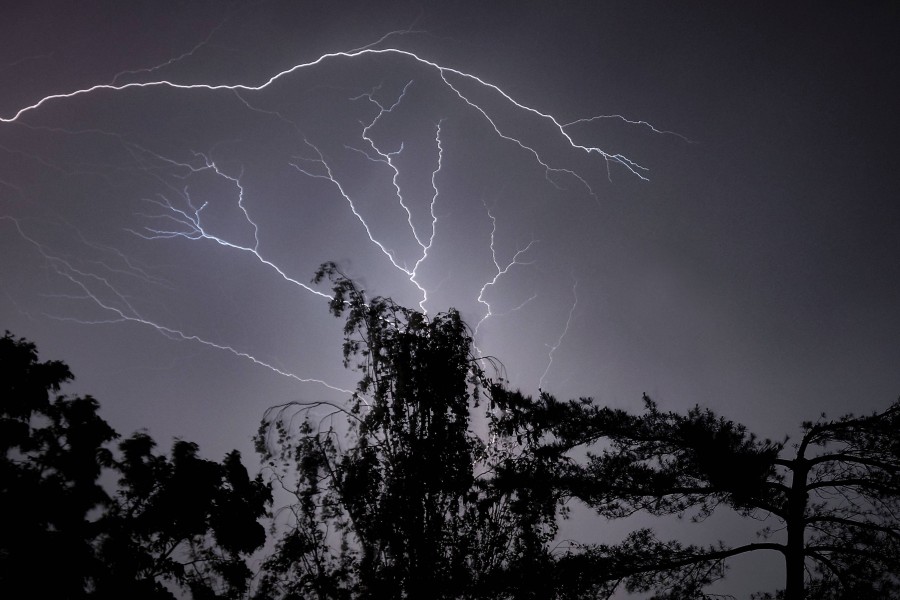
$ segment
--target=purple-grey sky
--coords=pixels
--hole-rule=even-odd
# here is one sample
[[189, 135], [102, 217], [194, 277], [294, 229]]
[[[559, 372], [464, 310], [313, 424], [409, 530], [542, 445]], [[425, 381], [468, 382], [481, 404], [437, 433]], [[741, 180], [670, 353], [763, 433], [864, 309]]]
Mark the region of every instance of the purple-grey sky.
[[[99, 397], [105, 417], [123, 433], [143, 426], [164, 443], [174, 435], [198, 441], [212, 457], [238, 446], [252, 463], [249, 440], [265, 408], [288, 400], [343, 399], [356, 378], [340, 366], [340, 327], [309, 280], [319, 263], [332, 259], [367, 289], [413, 307], [422, 300], [430, 313], [455, 306], [474, 328], [480, 349], [502, 360], [512, 384], [534, 394], [539, 386], [561, 397], [592, 396], [604, 403], [637, 409], [646, 390], [667, 410], [703, 404], [779, 439], [819, 413], [868, 412], [887, 405], [900, 391], [900, 170], [897, 166], [900, 8], [894, 3], [824, 3], [514, 2], [368, 3], [274, 1], [253, 2], [21, 2], [5, 8], [0, 33], [0, 326], [37, 342], [43, 357], [65, 359], [79, 378], [74, 390]], [[586, 518], [578, 524], [602, 540], [605, 524]]]

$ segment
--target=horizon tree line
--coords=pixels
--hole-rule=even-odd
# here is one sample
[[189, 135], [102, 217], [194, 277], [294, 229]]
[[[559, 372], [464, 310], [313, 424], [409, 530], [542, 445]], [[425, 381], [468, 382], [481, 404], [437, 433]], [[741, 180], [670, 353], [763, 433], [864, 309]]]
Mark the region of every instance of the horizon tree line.
[[[331, 313], [344, 321], [343, 363], [361, 376], [347, 405], [286, 403], [268, 410], [255, 438], [265, 472], [251, 479], [236, 450], [219, 462], [202, 459], [197, 444], [177, 440], [166, 455], [145, 431], [123, 438], [98, 415], [99, 403], [90, 396], [68, 397], [60, 391], [74, 377], [62, 361], [40, 362], [35, 345], [8, 332], [0, 341], [0, 446], [0, 515], [0, 589], [10, 597], [99, 598], [241, 598], [299, 600], [524, 598], [597, 599], [623, 592], [649, 593], [661, 600], [712, 598], [709, 586], [725, 576], [729, 558], [752, 552], [775, 552], [784, 558], [784, 588], [755, 593], [757, 599], [820, 600], [900, 598], [900, 400], [875, 414], [804, 422], [797, 442], [760, 440], [743, 426], [698, 405], [684, 413], [665, 411], [646, 395], [639, 414], [602, 406], [589, 398], [561, 401], [544, 392], [533, 398], [508, 388], [497, 362], [475, 354], [471, 331], [455, 309], [430, 317], [381, 297], [370, 298], [331, 263], [324, 263], [313, 280], [332, 282]], [[557, 546], [557, 533], [573, 499], [606, 520], [642, 514], [703, 519], [721, 510], [774, 524], [761, 529], [759, 542], [699, 545], [662, 539], [648, 527], [635, 530], [619, 543]], [[273, 512], [273, 487], [290, 501]]]

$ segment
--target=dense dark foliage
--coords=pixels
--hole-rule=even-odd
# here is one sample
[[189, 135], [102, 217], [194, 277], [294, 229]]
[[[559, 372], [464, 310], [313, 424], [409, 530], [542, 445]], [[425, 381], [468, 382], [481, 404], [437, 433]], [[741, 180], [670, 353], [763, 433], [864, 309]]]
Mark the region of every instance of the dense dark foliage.
[[[492, 410], [478, 411], [495, 387], [479, 365], [468, 329], [455, 311], [428, 317], [382, 298], [369, 299], [331, 265], [324, 265], [316, 281], [329, 276], [335, 284], [331, 312], [345, 319], [344, 364], [353, 364], [362, 376], [348, 409], [318, 403], [289, 405], [278, 408], [263, 424], [258, 445], [284, 488], [294, 496], [291, 519], [274, 555], [268, 560], [261, 595], [291, 598], [383, 598], [548, 597], [549, 578], [541, 578], [551, 560], [547, 547], [555, 532], [555, 502], [528, 489], [505, 494], [492, 486], [492, 468], [509, 452], [496, 434]], [[289, 426], [300, 413], [303, 422], [296, 430]]]
[[[58, 361], [39, 362], [35, 345], [7, 334], [0, 341], [0, 494], [0, 589], [7, 597], [72, 598], [174, 598], [173, 592], [199, 599], [242, 597], [247, 590], [252, 575], [244, 559], [265, 541], [265, 532], [259, 521], [272, 497], [269, 488], [259, 477], [251, 481], [235, 450], [219, 464], [199, 457], [196, 443], [176, 441], [170, 457], [153, 453], [155, 442], [145, 433], [137, 433], [113, 447], [109, 446], [119, 436], [98, 414], [99, 405], [94, 398], [59, 395], [62, 386], [74, 378], [66, 365]], [[117, 478], [118, 486], [103, 486], [103, 481]]]
[[[34, 344], [12, 338], [8, 333], [0, 341], [0, 390], [0, 445], [3, 451], [0, 461], [0, 517], [3, 521], [0, 543], [0, 590], [34, 590], [27, 595], [59, 598], [78, 597], [104, 567], [91, 542], [99, 536], [100, 525], [87, 517], [94, 509], [112, 501], [98, 481], [102, 468], [113, 466], [113, 457], [105, 445], [118, 436], [97, 414], [98, 404], [92, 397], [69, 398], [55, 394], [73, 377], [68, 367], [60, 361], [39, 362]], [[52, 576], [48, 576], [48, 565], [54, 565]]]

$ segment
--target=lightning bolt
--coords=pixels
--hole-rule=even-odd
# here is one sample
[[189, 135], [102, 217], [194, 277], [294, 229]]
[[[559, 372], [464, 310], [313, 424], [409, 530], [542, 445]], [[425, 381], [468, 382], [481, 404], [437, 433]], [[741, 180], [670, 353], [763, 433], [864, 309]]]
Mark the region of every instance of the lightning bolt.
[[538, 151], [517, 137], [503, 132], [485, 108], [475, 102], [449, 80], [453, 77], [472, 82], [480, 87], [498, 94], [508, 103], [516, 108], [536, 116], [550, 124], [572, 148], [588, 154], [600, 156], [607, 164], [614, 163], [621, 165], [634, 175], [646, 181], [646, 168], [622, 154], [605, 152], [601, 147], [578, 144], [566, 130], [566, 126], [555, 117], [518, 101], [504, 91], [500, 87], [477, 76], [454, 68], [443, 66], [409, 51], [395, 48], [381, 49], [365, 47], [356, 50], [326, 53], [311, 61], [297, 64], [271, 76], [260, 84], [216, 84], [204, 83], [182, 84], [166, 80], [117, 84], [98, 84], [70, 92], [48, 95], [34, 103], [20, 109], [10, 117], [0, 117], [0, 122], [13, 123], [30, 113], [53, 101], [69, 99], [102, 91], [118, 92], [131, 89], [150, 88], [169, 88], [179, 90], [233, 91], [256, 92], [263, 90], [287, 76], [338, 58], [351, 59], [367, 56], [394, 56], [407, 59], [437, 72], [444, 84], [464, 102], [483, 116], [498, 136], [517, 145], [534, 157], [547, 173], [565, 173], [578, 179], [593, 194], [593, 190], [581, 176], [569, 169], [551, 166]]
[[[375, 108], [373, 117], [360, 122], [362, 147], [343, 146], [386, 169], [395, 198], [406, 217], [407, 230], [418, 249], [410, 264], [379, 238], [320, 146], [306, 137], [296, 123], [277, 111], [259, 108], [247, 98], [294, 74], [334, 61], [355, 61], [370, 57], [388, 58], [417, 66], [436, 75], [447, 91], [480, 117], [494, 134], [520, 150], [541, 168], [548, 183], [560, 189], [559, 177], [573, 178], [591, 197], [598, 198], [586, 178], [573, 170], [548, 159], [532, 142], [500, 125], [490, 104], [500, 102], [503, 106], [537, 119], [569, 149], [601, 160], [611, 178], [610, 166], [617, 165], [644, 181], [648, 170], [627, 156], [578, 142], [570, 131], [574, 126], [602, 119], [615, 119], [650, 129], [653, 133], [675, 135], [690, 143], [686, 137], [617, 115], [600, 115], [566, 122], [546, 112], [520, 102], [495, 84], [467, 72], [440, 64], [408, 50], [378, 47], [392, 36], [403, 35], [414, 30], [391, 32], [374, 42], [353, 50], [328, 53], [278, 72], [257, 83], [180, 83], [166, 79], [119, 82], [127, 76], [150, 75], [188, 58], [209, 43], [224, 21], [188, 51], [156, 66], [117, 73], [109, 83], [98, 84], [68, 92], [49, 95], [0, 119], [0, 123], [35, 128], [26, 120], [48, 105], [91, 95], [115, 94], [133, 90], [168, 89], [185, 92], [231, 93], [250, 111], [270, 115], [292, 125], [307, 152], [286, 163], [304, 177], [328, 181], [341, 197], [368, 237], [394, 268], [401, 272], [419, 293], [419, 309], [425, 313], [429, 292], [420, 280], [420, 268], [427, 262], [437, 236], [439, 187], [444, 158], [441, 118], [434, 125], [433, 150], [436, 158], [430, 177], [431, 190], [428, 202], [429, 226], [417, 227], [412, 203], [401, 187], [399, 159], [404, 151], [404, 144], [386, 150], [374, 137], [376, 127], [401, 108], [415, 81], [409, 80], [391, 103], [382, 101], [380, 86], [349, 98], [353, 101], [363, 101]], [[242, 172], [224, 168], [208, 153], [193, 152], [194, 162], [183, 162], [120, 139], [131, 156], [150, 173], [146, 155], [175, 172], [186, 184], [179, 189], [159, 176], [153, 175], [168, 191], [143, 200], [147, 212], [137, 213], [147, 224], [126, 230], [147, 241], [178, 239], [210, 243], [248, 256], [292, 286], [327, 300], [332, 297], [296, 279], [261, 251], [260, 228], [248, 207]], [[299, 382], [319, 384], [336, 391], [353, 393], [318, 379], [302, 377], [267, 363], [249, 353], [145, 318], [107, 278], [80, 270], [27, 235], [18, 220], [7, 216], [23, 239], [32, 244], [55, 272], [80, 290], [79, 299], [88, 299], [110, 316], [105, 322], [132, 322], [148, 326], [173, 339], [189, 341], [227, 352]], [[193, 200], [188, 178], [202, 174], [211, 175], [230, 186], [252, 242], [238, 242], [215, 231], [207, 218], [209, 203]], [[536, 293], [505, 313], [496, 313], [489, 300], [490, 292], [512, 268], [534, 263], [523, 259], [538, 241], [533, 240], [515, 251], [509, 260], [501, 261], [495, 244], [498, 224], [492, 210], [485, 204], [492, 227], [488, 246], [494, 271], [480, 287], [476, 301], [485, 308], [473, 331], [476, 335], [486, 319], [519, 310], [537, 297]], [[578, 300], [576, 279], [572, 289], [574, 299], [561, 335], [549, 349], [547, 365], [538, 382], [541, 388], [552, 366], [554, 354], [568, 333]], [[122, 273], [150, 280], [148, 274], [127, 261], [124, 255], [111, 247], [96, 245], [97, 250], [117, 253], [127, 266]], [[17, 185], [0, 179], [0, 185], [22, 193]], [[103, 289], [110, 299], [95, 289]]]

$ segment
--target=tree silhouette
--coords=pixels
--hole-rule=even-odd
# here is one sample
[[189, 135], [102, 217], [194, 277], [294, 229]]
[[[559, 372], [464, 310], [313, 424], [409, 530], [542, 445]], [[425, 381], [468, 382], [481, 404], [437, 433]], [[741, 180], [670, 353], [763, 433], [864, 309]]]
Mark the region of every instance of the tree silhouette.
[[[276, 407], [260, 429], [259, 448], [284, 489], [294, 496], [288, 528], [268, 561], [260, 596], [294, 598], [387, 598], [546, 597], [540, 575], [550, 561], [546, 546], [556, 532], [554, 499], [527, 490], [520, 494], [501, 492], [491, 486], [491, 468], [505, 452], [502, 441], [496, 438], [490, 409], [481, 422], [482, 436], [476, 435], [473, 414], [497, 385], [487, 378], [473, 350], [471, 335], [456, 310], [429, 317], [382, 298], [369, 298], [331, 264], [324, 264], [314, 281], [329, 277], [333, 283], [332, 314], [345, 318], [344, 365], [353, 364], [363, 375], [347, 409], [326, 403], [294, 404]], [[297, 428], [290, 426], [299, 413], [303, 423]]]
[[[72, 398], [59, 394], [62, 385], [74, 379], [68, 367], [60, 361], [39, 362], [35, 345], [6, 333], [0, 342], [0, 444], [0, 513], [4, 522], [0, 539], [0, 590], [17, 597], [78, 598], [174, 598], [173, 588], [198, 599], [240, 597], [245, 594], [251, 575], [244, 558], [264, 543], [265, 531], [258, 522], [271, 498], [270, 488], [258, 477], [251, 481], [236, 451], [229, 454], [221, 464], [199, 458], [197, 444], [181, 441], [174, 443], [171, 458], [153, 454], [154, 442], [146, 433], [138, 433], [120, 442], [116, 453], [108, 444], [120, 436], [98, 415], [99, 403], [89, 396]], [[101, 484], [104, 472], [119, 475], [118, 488], [111, 493]]]
[[[264, 562], [255, 595], [259, 599], [466, 598], [609, 598], [621, 588], [668, 600], [708, 598], [707, 586], [724, 576], [728, 559], [752, 551], [778, 552], [785, 560], [785, 588], [757, 598], [842, 600], [897, 598], [900, 584], [900, 400], [877, 414], [805, 422], [796, 444], [758, 439], [743, 426], [698, 406], [684, 413], [662, 411], [648, 396], [639, 414], [599, 406], [590, 399], [561, 402], [545, 392], [534, 400], [487, 376], [485, 367], [500, 373], [499, 363], [475, 354], [470, 332], [455, 310], [430, 316], [378, 297], [370, 299], [328, 262], [314, 278], [332, 280], [331, 313], [344, 319], [343, 362], [360, 373], [359, 385], [346, 406], [327, 402], [289, 403], [269, 410], [256, 438], [257, 448], [290, 503], [283, 510], [274, 551]], [[7, 333], [0, 341], [0, 519], [0, 590], [15, 595], [60, 598], [247, 598], [252, 577], [246, 558], [266, 541], [260, 520], [273, 494], [260, 475], [252, 480], [234, 450], [220, 463], [202, 459], [196, 444], [176, 440], [169, 455], [155, 453], [155, 441], [143, 431], [112, 445], [119, 436], [99, 415], [96, 399], [59, 394], [73, 375], [62, 361], [39, 362], [35, 345]], [[724, 506], [741, 516], [777, 524], [762, 530], [762, 540], [740, 545], [693, 545], [659, 539], [651, 529], [636, 530], [619, 544], [582, 544], [558, 551], [552, 547], [566, 500], [576, 498], [605, 518], [623, 518], [639, 512], [704, 519]]]
[[118, 598], [139, 592], [145, 597], [171, 598], [167, 583], [188, 591], [194, 599], [246, 597], [253, 574], [244, 559], [265, 543], [265, 529], [259, 522], [271, 500], [271, 491], [259, 475], [251, 481], [237, 451], [230, 452], [220, 464], [200, 458], [198, 445], [176, 440], [169, 457], [152, 453], [155, 443], [146, 433], [137, 433], [118, 444], [122, 458], [114, 465], [120, 475], [119, 487], [112, 503], [102, 520], [103, 530], [98, 542], [99, 553], [108, 568], [108, 573], [95, 584], [96, 594], [106, 598]]
[[29, 596], [64, 598], [81, 598], [87, 584], [102, 572], [103, 566], [91, 544], [99, 532], [99, 524], [87, 517], [94, 509], [108, 505], [110, 498], [99, 482], [101, 468], [112, 465], [113, 459], [105, 444], [118, 436], [97, 414], [98, 402], [89, 396], [72, 398], [55, 394], [74, 377], [68, 367], [60, 361], [39, 362], [35, 346], [24, 340], [16, 340], [8, 332], [0, 340], [0, 434], [0, 513], [3, 523], [0, 539], [0, 589], [7, 591], [29, 589]]
[[[537, 455], [553, 456], [560, 466], [554, 482], [565, 494], [578, 498], [603, 516], [617, 518], [643, 511], [654, 515], [683, 514], [692, 510], [695, 519], [702, 519], [723, 505], [743, 516], [774, 519], [786, 533], [786, 540], [773, 542], [773, 528], [762, 531], [764, 541], [738, 546], [690, 546], [658, 540], [650, 529], [635, 531], [623, 544], [586, 546], [579, 556], [570, 556], [571, 568], [588, 575], [588, 582], [609, 591], [622, 584], [632, 591], [658, 590], [666, 598], [702, 598], [705, 586], [724, 575], [725, 559], [751, 551], [776, 551], [784, 557], [786, 586], [774, 596], [788, 600], [819, 599], [895, 598], [900, 591], [900, 402], [867, 417], [848, 416], [803, 423], [801, 440], [793, 446], [755, 438], [744, 426], [697, 407], [684, 414], [662, 411], [645, 395], [645, 411], [638, 415], [596, 406], [591, 400], [560, 402], [545, 393], [537, 401], [510, 394], [505, 428], [527, 430]], [[569, 457], [575, 447], [594, 448], [581, 463]]]

